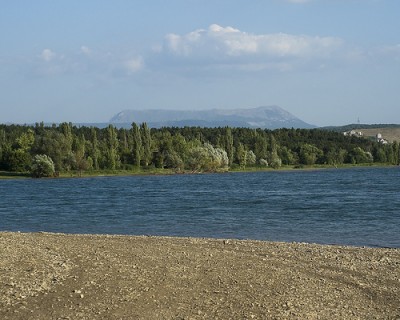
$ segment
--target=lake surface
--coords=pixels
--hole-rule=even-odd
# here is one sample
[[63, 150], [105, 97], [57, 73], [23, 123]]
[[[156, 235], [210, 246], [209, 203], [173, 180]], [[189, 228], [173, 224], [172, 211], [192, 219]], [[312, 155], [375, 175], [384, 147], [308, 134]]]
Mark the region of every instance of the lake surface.
[[116, 234], [186, 236], [307, 242], [385, 247], [400, 247], [400, 167], [382, 168], [363, 168], [310, 171], [295, 171], [157, 176], [102, 177], [88, 178], [0, 180], [0, 231], [40, 231], [74, 233], [101, 233]]

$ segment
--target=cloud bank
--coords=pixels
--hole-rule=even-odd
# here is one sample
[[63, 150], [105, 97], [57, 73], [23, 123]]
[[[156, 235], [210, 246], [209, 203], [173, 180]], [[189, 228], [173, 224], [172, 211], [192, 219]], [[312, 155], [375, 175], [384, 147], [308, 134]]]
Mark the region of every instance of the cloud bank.
[[310, 57], [328, 55], [334, 50], [341, 46], [343, 41], [341, 39], [332, 37], [315, 37], [303, 35], [298, 36], [283, 33], [255, 35], [247, 33], [231, 27], [223, 27], [216, 24], [211, 24], [207, 30], [201, 29], [196, 30], [185, 35], [169, 34], [165, 37], [166, 41], [166, 48], [171, 52], [178, 55], [187, 56], [199, 54], [216, 54], [220, 56], [264, 55], [266, 56], [289, 57]]
[[51, 76], [51, 77], [69, 74], [83, 74], [99, 76], [103, 78], [110, 77], [127, 77], [132, 76], [145, 68], [145, 63], [144, 58], [140, 55], [136, 55], [124, 53], [118, 55], [111, 52], [103, 52], [94, 50], [83, 44], [80, 48], [73, 51], [60, 54], [56, 53], [51, 49], [47, 48], [43, 49], [30, 63], [27, 67], [27, 71], [36, 76], [46, 77]]
[[256, 34], [243, 31], [231, 26], [222, 26], [218, 24], [211, 24], [208, 28], [195, 30], [186, 34], [169, 33], [165, 35], [162, 43], [155, 45], [144, 52], [138, 52], [133, 49], [134, 54], [121, 50], [96, 51], [86, 45], [82, 45], [72, 52], [66, 53], [56, 53], [53, 49], [45, 48], [37, 55], [31, 66], [35, 74], [42, 76], [55, 76], [63, 74], [80, 74], [93, 75], [103, 78], [121, 78], [140, 77], [145, 70], [147, 75], [159, 73], [177, 74], [188, 73], [192, 75], [197, 74], [219, 75], [223, 74], [230, 75], [232, 70], [239, 72], [256, 72], [272, 70], [280, 72], [288, 72], [299, 69], [304, 70], [319, 69], [375, 60], [379, 62], [381, 57], [398, 61], [400, 57], [400, 44], [383, 46], [372, 51], [361, 48], [350, 48], [342, 38], [326, 36], [299, 35], [284, 33], [270, 33]]
[[251, 34], [229, 26], [224, 27], [217, 24], [212, 24], [206, 29], [198, 29], [187, 34], [183, 35], [170, 33], [165, 36], [165, 40], [163, 48], [163, 52], [179, 58], [187, 62], [192, 61], [202, 61], [205, 63], [221, 63], [235, 65], [239, 68], [251, 70], [262, 69], [276, 67], [281, 70], [283, 65], [285, 70], [294, 66], [296, 60], [299, 61], [325, 59], [329, 58], [336, 54], [338, 50], [342, 48], [344, 43], [342, 39], [334, 37], [325, 37], [302, 35], [295, 35], [283, 33], [259, 34]]

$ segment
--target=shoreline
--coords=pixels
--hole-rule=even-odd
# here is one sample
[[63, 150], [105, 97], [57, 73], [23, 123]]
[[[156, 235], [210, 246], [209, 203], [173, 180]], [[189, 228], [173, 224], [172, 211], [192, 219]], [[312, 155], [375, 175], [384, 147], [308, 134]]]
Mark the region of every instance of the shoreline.
[[[118, 170], [114, 172], [104, 171], [90, 171], [79, 173], [75, 171], [59, 173], [61, 174], [56, 177], [52, 177], [48, 178], [44, 177], [39, 179], [54, 179], [77, 178], [108, 177], [119, 177], [142, 176], [163, 176], [186, 175], [209, 174], [240, 173], [274, 172], [296, 172], [307, 171], [334, 170], [341, 170], [359, 168], [395, 168], [400, 167], [400, 165], [386, 164], [371, 164], [359, 165], [348, 164], [337, 166], [327, 165], [321, 165], [305, 166], [298, 168], [295, 166], [285, 166], [277, 169], [266, 167], [267, 168], [255, 167], [251, 167], [243, 169], [238, 169], [236, 168], [224, 171], [208, 172], [176, 172], [171, 169], [162, 169], [156, 170], [142, 169], [138, 171]], [[27, 173], [7, 172], [0, 172], [0, 180], [34, 179]]]
[[362, 244], [358, 245], [354, 244], [338, 243], [309, 242], [292, 240], [276, 240], [245, 238], [225, 238], [208, 236], [206, 237], [203, 236], [169, 235], [141, 234], [132, 234], [110, 233], [71, 233], [67, 232], [39, 231], [0, 230], [0, 236], [3, 234], [38, 234], [60, 236], [95, 237], [118, 238], [145, 238], [178, 239], [191, 239], [217, 241], [237, 241], [267, 243], [290, 244], [312, 245], [325, 247], [342, 247], [360, 249], [377, 249], [400, 250], [400, 247], [392, 246], [385, 246]]
[[269, 318], [322, 319], [400, 318], [400, 250], [396, 248], [378, 248], [260, 241], [255, 240], [213, 239], [206, 238], [78, 234], [46, 233], [0, 232], [0, 318], [5, 319], [164, 319], [262, 319]]

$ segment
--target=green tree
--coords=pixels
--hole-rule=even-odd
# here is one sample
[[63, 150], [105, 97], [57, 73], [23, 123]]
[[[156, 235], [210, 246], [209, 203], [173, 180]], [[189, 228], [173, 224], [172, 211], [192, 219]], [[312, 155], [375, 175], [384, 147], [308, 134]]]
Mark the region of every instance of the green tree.
[[257, 160], [255, 153], [251, 150], [250, 149], [247, 153], [246, 157], [246, 161], [247, 165], [250, 165], [251, 166], [256, 164], [256, 160]]
[[397, 165], [399, 164], [400, 156], [400, 147], [398, 142], [396, 141], [395, 140], [392, 144], [393, 154], [393, 164]]
[[79, 176], [81, 176], [83, 171], [90, 169], [90, 164], [86, 157], [86, 140], [83, 134], [82, 133], [80, 137], [75, 139], [73, 148], [74, 150], [75, 165], [75, 169], [79, 172]]
[[61, 133], [53, 128], [38, 127], [42, 129], [39, 130], [40, 134], [36, 134], [35, 138], [35, 142], [32, 148], [32, 154], [46, 154], [51, 158], [54, 163], [56, 171], [60, 171], [68, 169], [65, 165], [67, 157], [72, 153], [70, 149], [67, 154], [65, 149], [68, 149], [67, 144], [65, 140], [65, 136]]
[[301, 146], [300, 151], [300, 155], [299, 153], [301, 163], [307, 165], [312, 165], [316, 163], [319, 158], [323, 155], [323, 151], [315, 146], [315, 145], [310, 144], [306, 143]]
[[202, 147], [206, 149], [208, 156], [208, 161], [207, 166], [205, 169], [213, 171], [215, 171], [220, 168], [228, 168], [229, 162], [229, 160], [226, 151], [221, 148], [214, 148], [211, 144], [207, 143]]
[[353, 148], [349, 154], [349, 155], [351, 162], [351, 163], [356, 164], [368, 163], [373, 162], [373, 157], [371, 153], [369, 152], [364, 151], [361, 147], [357, 147]]
[[154, 141], [153, 145], [154, 151], [154, 156], [153, 160], [156, 167], [159, 168], [163, 168], [166, 164], [166, 159], [168, 155], [173, 153], [172, 137], [170, 132], [165, 130], [160, 129], [162, 130], [157, 131], [152, 139]]
[[263, 167], [268, 167], [269, 163], [268, 165], [268, 161], [264, 159], [260, 159], [259, 162], [259, 164]]
[[202, 146], [195, 147], [189, 150], [188, 167], [193, 171], [215, 171], [218, 169], [222, 168], [226, 169], [229, 164], [229, 160], [226, 151], [220, 148], [214, 148], [210, 143], [206, 143]]
[[90, 139], [88, 151], [88, 157], [90, 157], [92, 163], [92, 167], [96, 170], [99, 170], [99, 163], [100, 155], [99, 142], [97, 136], [97, 132], [96, 128], [92, 127], [90, 130]]
[[184, 163], [186, 163], [188, 156], [189, 147], [190, 147], [185, 138], [179, 133], [178, 133], [171, 137], [171, 143], [170, 147], [173, 151], [177, 153], [183, 162]]
[[6, 166], [7, 170], [15, 172], [24, 172], [29, 171], [31, 164], [32, 159], [30, 152], [35, 140], [34, 132], [30, 127], [24, 132], [22, 132], [20, 136], [16, 139], [12, 147], [6, 148], [4, 154], [4, 159], [7, 164]]
[[54, 176], [55, 170], [54, 163], [51, 158], [46, 155], [36, 155], [33, 159], [32, 165], [31, 168], [31, 173], [33, 177], [37, 178], [46, 177], [50, 177]]
[[296, 157], [297, 155], [288, 148], [285, 146], [280, 147], [278, 153], [280, 159], [281, 159], [282, 164], [287, 165], [294, 165], [298, 159]]
[[64, 122], [60, 124], [59, 127], [62, 133], [66, 139], [66, 141], [65, 145], [67, 149], [66, 152], [68, 152], [72, 150], [73, 138], [72, 127], [72, 123], [68, 123]]
[[168, 152], [166, 152], [165, 157], [165, 167], [174, 169], [179, 172], [181, 172], [184, 168], [184, 162], [180, 156], [176, 151], [172, 150]]
[[121, 162], [124, 166], [124, 168], [128, 168], [131, 163], [132, 165], [132, 155], [131, 151], [132, 145], [132, 137], [130, 131], [129, 131], [125, 129], [120, 129], [118, 132], [119, 145], [119, 149], [118, 151], [120, 156], [120, 160]]
[[4, 157], [5, 166], [4, 166], [7, 171], [18, 172], [24, 172], [29, 171], [29, 170], [31, 163], [31, 158], [30, 154], [26, 152], [21, 149], [16, 149], [7, 148], [4, 151], [3, 159]]
[[189, 168], [192, 172], [197, 172], [203, 169], [207, 168], [209, 161], [210, 161], [209, 156], [207, 150], [203, 147], [196, 147], [189, 150], [189, 155], [187, 164]]
[[134, 161], [135, 167], [140, 168], [142, 153], [143, 148], [142, 143], [140, 128], [136, 123], [132, 123], [132, 127], [131, 129], [133, 140], [132, 153]]
[[240, 167], [244, 169], [246, 167], [247, 163], [247, 151], [242, 143], [239, 143], [236, 149], [236, 156], [238, 163], [240, 166]]
[[[388, 162], [387, 154], [384, 149], [380, 146], [378, 146], [373, 150], [373, 154], [375, 162], [381, 163], [385, 163]], [[364, 156], [358, 156], [358, 159], [360, 159]], [[356, 152], [355, 154], [354, 152], [355, 157], [357, 156]], [[355, 159], [355, 161], [360, 161], [356, 159]]]
[[392, 144], [387, 144], [384, 146], [386, 157], [386, 161], [389, 163], [394, 164], [395, 162], [395, 156]]
[[268, 152], [268, 148], [267, 141], [264, 131], [263, 134], [259, 134], [255, 137], [254, 150], [255, 155], [258, 160], [263, 159], [267, 159]]
[[229, 161], [229, 165], [231, 166], [234, 160], [234, 141], [231, 128], [230, 127], [226, 127], [225, 130], [225, 150], [226, 150]]
[[117, 135], [117, 131], [113, 125], [109, 125], [106, 132], [105, 147], [105, 167], [108, 169], [114, 170], [119, 168], [120, 164], [120, 160], [118, 152], [118, 148], [119, 144]]
[[142, 145], [143, 159], [144, 165], [147, 167], [151, 161], [152, 157], [152, 149], [151, 132], [146, 123], [142, 123], [140, 129]]
[[34, 131], [30, 128], [29, 127], [27, 131], [22, 133], [21, 135], [16, 141], [19, 149], [23, 151], [28, 153], [30, 152], [35, 140], [35, 138]]
[[5, 148], [6, 144], [6, 134], [4, 129], [2, 128], [0, 128], [0, 168], [2, 167], [3, 161], [3, 152]]
[[269, 165], [273, 168], [277, 169], [277, 168], [281, 167], [282, 163], [282, 161], [278, 154], [278, 145], [274, 136], [274, 135], [271, 134], [270, 139], [269, 150], [268, 155], [268, 159]]
[[338, 149], [334, 148], [335, 149], [330, 149], [326, 154], [326, 162], [330, 165], [336, 166], [344, 163], [347, 153], [347, 151], [341, 148]]

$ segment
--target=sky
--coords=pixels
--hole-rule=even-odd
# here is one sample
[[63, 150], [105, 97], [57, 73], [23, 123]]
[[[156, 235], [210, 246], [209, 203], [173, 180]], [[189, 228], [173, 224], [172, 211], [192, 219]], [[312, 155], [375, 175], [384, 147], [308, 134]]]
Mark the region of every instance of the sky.
[[107, 122], [114, 114], [127, 109], [173, 109], [177, 110], [230, 109], [277, 105], [303, 120], [317, 126], [340, 125], [352, 123], [400, 123], [400, 0], [160, 0], [84, 0], [16, 0], [12, 1], [0, 0], [0, 123], [70, 122], [79, 123]]

